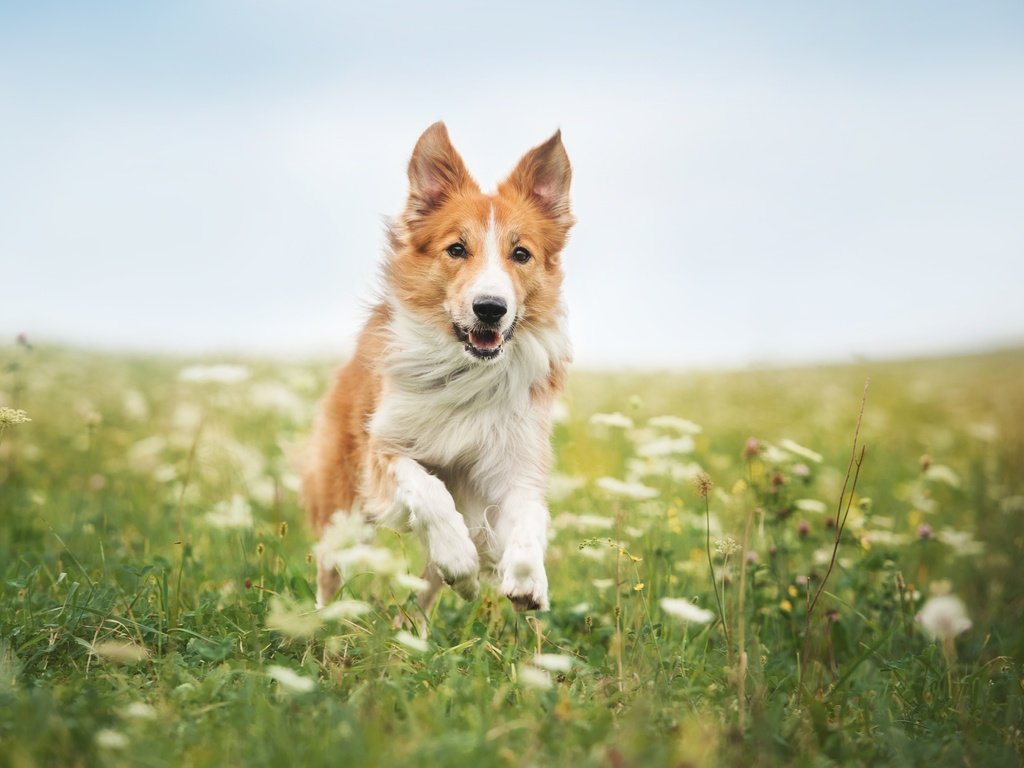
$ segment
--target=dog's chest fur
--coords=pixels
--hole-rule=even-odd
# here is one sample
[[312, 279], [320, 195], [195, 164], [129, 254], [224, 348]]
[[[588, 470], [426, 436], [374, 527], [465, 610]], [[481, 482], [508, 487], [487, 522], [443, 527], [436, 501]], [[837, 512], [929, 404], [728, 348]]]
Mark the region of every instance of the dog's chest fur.
[[462, 473], [485, 496], [503, 492], [504, 480], [518, 464], [539, 462], [548, 438], [547, 425], [551, 397], [538, 397], [549, 378], [553, 362], [559, 364], [568, 356], [568, 342], [560, 324], [542, 331], [520, 330], [501, 358], [484, 366], [467, 358], [464, 352], [433, 328], [427, 327], [398, 312], [391, 321], [395, 342], [386, 359], [380, 400], [370, 423], [370, 433], [440, 474]]

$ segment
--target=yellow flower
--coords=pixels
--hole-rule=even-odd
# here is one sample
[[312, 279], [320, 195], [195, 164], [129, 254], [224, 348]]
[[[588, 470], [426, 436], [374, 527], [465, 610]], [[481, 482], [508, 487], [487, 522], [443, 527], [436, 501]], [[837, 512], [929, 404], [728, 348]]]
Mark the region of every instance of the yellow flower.
[[791, 613], [793, 609], [792, 603], [788, 599], [783, 601], [778, 605], [782, 611], [787, 613]]
[[641, 582], [634, 585], [633, 590], [639, 592], [643, 590], [645, 586], [646, 585], [642, 582]]
[[799, 595], [799, 591], [797, 589], [794, 585], [789, 585], [787, 591], [791, 597], [796, 597]]

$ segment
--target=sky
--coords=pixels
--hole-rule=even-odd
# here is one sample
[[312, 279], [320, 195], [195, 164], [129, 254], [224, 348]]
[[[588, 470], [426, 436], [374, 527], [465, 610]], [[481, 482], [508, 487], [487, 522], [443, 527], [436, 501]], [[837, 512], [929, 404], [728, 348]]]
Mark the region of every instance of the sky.
[[24, 331], [37, 340], [134, 351], [340, 356], [349, 350], [374, 294], [385, 218], [401, 211], [407, 189], [405, 166], [419, 133], [440, 118], [481, 186], [492, 188], [527, 150], [560, 129], [574, 167], [573, 198], [578, 222], [565, 253], [566, 296], [577, 363], [594, 367], [707, 367], [833, 361], [953, 352], [1024, 343], [1024, 2], [650, 3], [290, 2], [212, 0], [168, 3], [5, 3], [0, 6], [0, 258], [5, 286], [0, 302], [0, 339]]

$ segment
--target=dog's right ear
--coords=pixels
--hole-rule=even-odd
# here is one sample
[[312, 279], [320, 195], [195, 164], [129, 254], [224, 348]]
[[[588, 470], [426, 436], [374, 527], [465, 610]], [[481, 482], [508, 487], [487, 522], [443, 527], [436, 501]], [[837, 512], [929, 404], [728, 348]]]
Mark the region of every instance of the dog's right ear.
[[479, 189], [468, 172], [461, 158], [451, 143], [445, 124], [439, 121], [428, 127], [418, 140], [409, 163], [408, 172], [410, 184], [408, 211], [414, 215], [424, 215], [434, 210], [455, 193], [464, 188]]

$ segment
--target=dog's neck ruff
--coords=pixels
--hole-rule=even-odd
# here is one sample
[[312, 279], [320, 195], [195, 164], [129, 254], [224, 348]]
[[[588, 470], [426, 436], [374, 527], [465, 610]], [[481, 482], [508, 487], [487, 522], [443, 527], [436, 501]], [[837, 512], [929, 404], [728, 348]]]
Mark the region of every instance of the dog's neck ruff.
[[461, 343], [452, 335], [424, 322], [395, 302], [390, 302], [391, 315], [389, 343], [383, 366], [386, 386], [404, 394], [431, 395], [449, 406], [467, 405], [482, 398], [488, 401], [517, 402], [528, 396], [531, 389], [547, 380], [553, 367], [564, 365], [570, 359], [570, 348], [565, 328], [565, 315], [561, 307], [550, 326], [535, 328], [521, 323], [499, 357], [493, 360], [476, 360], [466, 354]]

